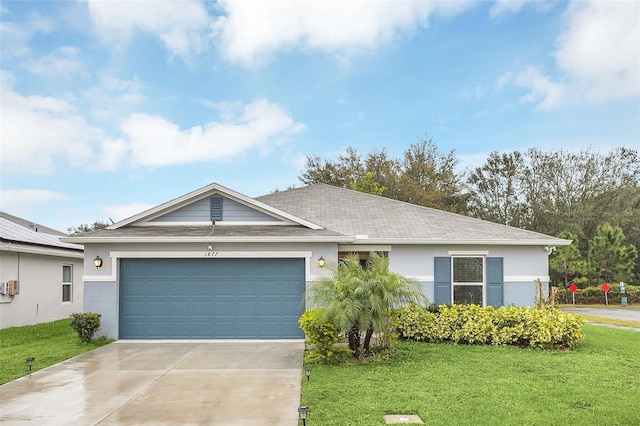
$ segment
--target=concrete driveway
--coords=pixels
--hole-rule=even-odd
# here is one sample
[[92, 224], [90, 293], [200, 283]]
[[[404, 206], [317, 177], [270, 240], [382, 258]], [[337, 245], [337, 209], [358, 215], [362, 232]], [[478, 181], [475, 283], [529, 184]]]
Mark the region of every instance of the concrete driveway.
[[108, 345], [6, 384], [0, 387], [0, 424], [59, 425], [128, 425], [133, 424], [164, 425], [297, 425], [297, 409], [300, 399], [304, 343], [300, 341], [264, 341], [144, 342], [118, 341]]

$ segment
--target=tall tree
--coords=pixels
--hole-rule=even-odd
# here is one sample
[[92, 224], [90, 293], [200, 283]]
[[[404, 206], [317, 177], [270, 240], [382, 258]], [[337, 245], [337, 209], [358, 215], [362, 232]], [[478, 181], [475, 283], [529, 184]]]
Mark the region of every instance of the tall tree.
[[447, 154], [441, 154], [432, 140], [423, 140], [418, 143], [413, 144], [404, 152], [404, 156], [401, 162], [401, 173], [399, 177], [400, 183], [396, 197], [401, 200], [415, 204], [461, 213], [466, 212], [465, 198], [462, 194], [462, 182], [455, 169], [459, 162], [452, 150]]
[[92, 225], [86, 224], [81, 224], [76, 227], [69, 227], [67, 230], [70, 235], [77, 235], [86, 233], [105, 228], [110, 225], [108, 222], [96, 221]]
[[514, 226], [524, 226], [527, 222], [527, 213], [528, 209], [525, 203], [525, 195], [523, 189], [523, 172], [525, 165], [522, 155], [517, 151], [499, 154], [497, 151], [493, 151], [483, 166], [479, 167], [472, 171], [468, 178], [470, 186], [469, 197], [469, 211], [474, 217]]
[[363, 157], [353, 148], [348, 148], [345, 154], [339, 156], [334, 160], [322, 160], [316, 156], [307, 157], [305, 169], [298, 178], [304, 184], [324, 183], [347, 188], [362, 188], [363, 184], [375, 182], [381, 188], [386, 188], [381, 195], [393, 199], [460, 213], [466, 212], [466, 203], [461, 176], [455, 171], [458, 161], [453, 151], [441, 155], [432, 140], [424, 140], [412, 145], [405, 151], [402, 159], [389, 157], [386, 150], [374, 151]]
[[387, 187], [381, 185], [375, 181], [372, 172], [367, 172], [365, 174], [360, 182], [351, 182], [349, 185], [350, 189], [358, 191], [375, 195], [382, 195], [387, 189]]
[[550, 276], [552, 284], [561, 284], [565, 285], [578, 276], [587, 274], [587, 264], [578, 247], [577, 236], [571, 232], [563, 231], [557, 237], [573, 241], [570, 245], [557, 247], [556, 251], [550, 256], [549, 262]]
[[635, 262], [638, 256], [637, 248], [631, 244], [624, 244], [624, 235], [621, 228], [612, 226], [608, 224], [599, 225], [595, 235], [589, 242], [588, 260], [591, 277], [597, 281], [614, 282], [620, 281], [629, 282], [633, 280], [634, 275], [633, 271]]

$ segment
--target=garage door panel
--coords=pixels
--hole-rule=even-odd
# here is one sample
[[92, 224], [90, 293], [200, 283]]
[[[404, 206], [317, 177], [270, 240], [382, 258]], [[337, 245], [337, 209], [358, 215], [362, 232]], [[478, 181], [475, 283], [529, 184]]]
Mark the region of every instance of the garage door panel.
[[303, 334], [298, 325], [305, 278], [303, 259], [122, 259], [120, 266], [120, 338], [160, 339], [165, 338], [302, 338]]

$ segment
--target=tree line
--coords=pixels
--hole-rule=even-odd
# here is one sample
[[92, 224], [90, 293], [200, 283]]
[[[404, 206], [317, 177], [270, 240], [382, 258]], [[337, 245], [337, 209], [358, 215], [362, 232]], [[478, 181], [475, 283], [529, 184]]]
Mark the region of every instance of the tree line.
[[458, 171], [460, 161], [453, 150], [443, 154], [431, 139], [412, 144], [398, 157], [391, 157], [385, 149], [360, 154], [353, 146], [333, 159], [323, 159], [318, 156], [308, 156], [305, 166], [298, 178], [304, 184], [323, 183], [357, 190], [395, 199], [572, 240], [572, 246], [559, 248], [550, 258], [550, 273], [554, 286], [573, 280], [583, 285], [598, 285], [603, 282], [633, 281], [640, 273], [637, 250], [640, 245], [640, 164], [637, 150], [624, 147], [614, 147], [607, 152], [591, 149], [572, 151], [561, 149], [546, 151], [534, 147], [525, 151], [491, 152], [482, 165]]

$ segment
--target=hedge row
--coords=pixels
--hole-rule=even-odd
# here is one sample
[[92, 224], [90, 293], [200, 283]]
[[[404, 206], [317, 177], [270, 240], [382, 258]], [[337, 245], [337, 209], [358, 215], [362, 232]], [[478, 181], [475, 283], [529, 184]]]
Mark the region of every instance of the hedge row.
[[576, 341], [583, 338], [582, 329], [583, 321], [581, 317], [554, 309], [503, 307], [496, 309], [490, 306], [485, 308], [475, 305], [455, 305], [451, 306], [441, 305], [437, 313], [430, 312], [416, 305], [412, 305], [400, 309], [397, 319], [397, 328], [399, 337], [408, 340], [431, 342], [444, 342], [495, 345], [512, 345], [524, 347], [553, 348], [572, 348]]
[[[605, 298], [604, 293], [599, 286], [594, 287], [587, 287], [576, 290], [575, 295], [575, 304], [605, 304]], [[629, 304], [636, 304], [640, 303], [640, 286], [625, 285], [627, 302]], [[619, 291], [619, 284], [610, 284], [610, 289], [607, 296], [609, 304], [621, 305], [621, 295]], [[559, 289], [556, 296], [556, 303], [572, 303], [572, 296], [570, 291], [566, 289]]]

